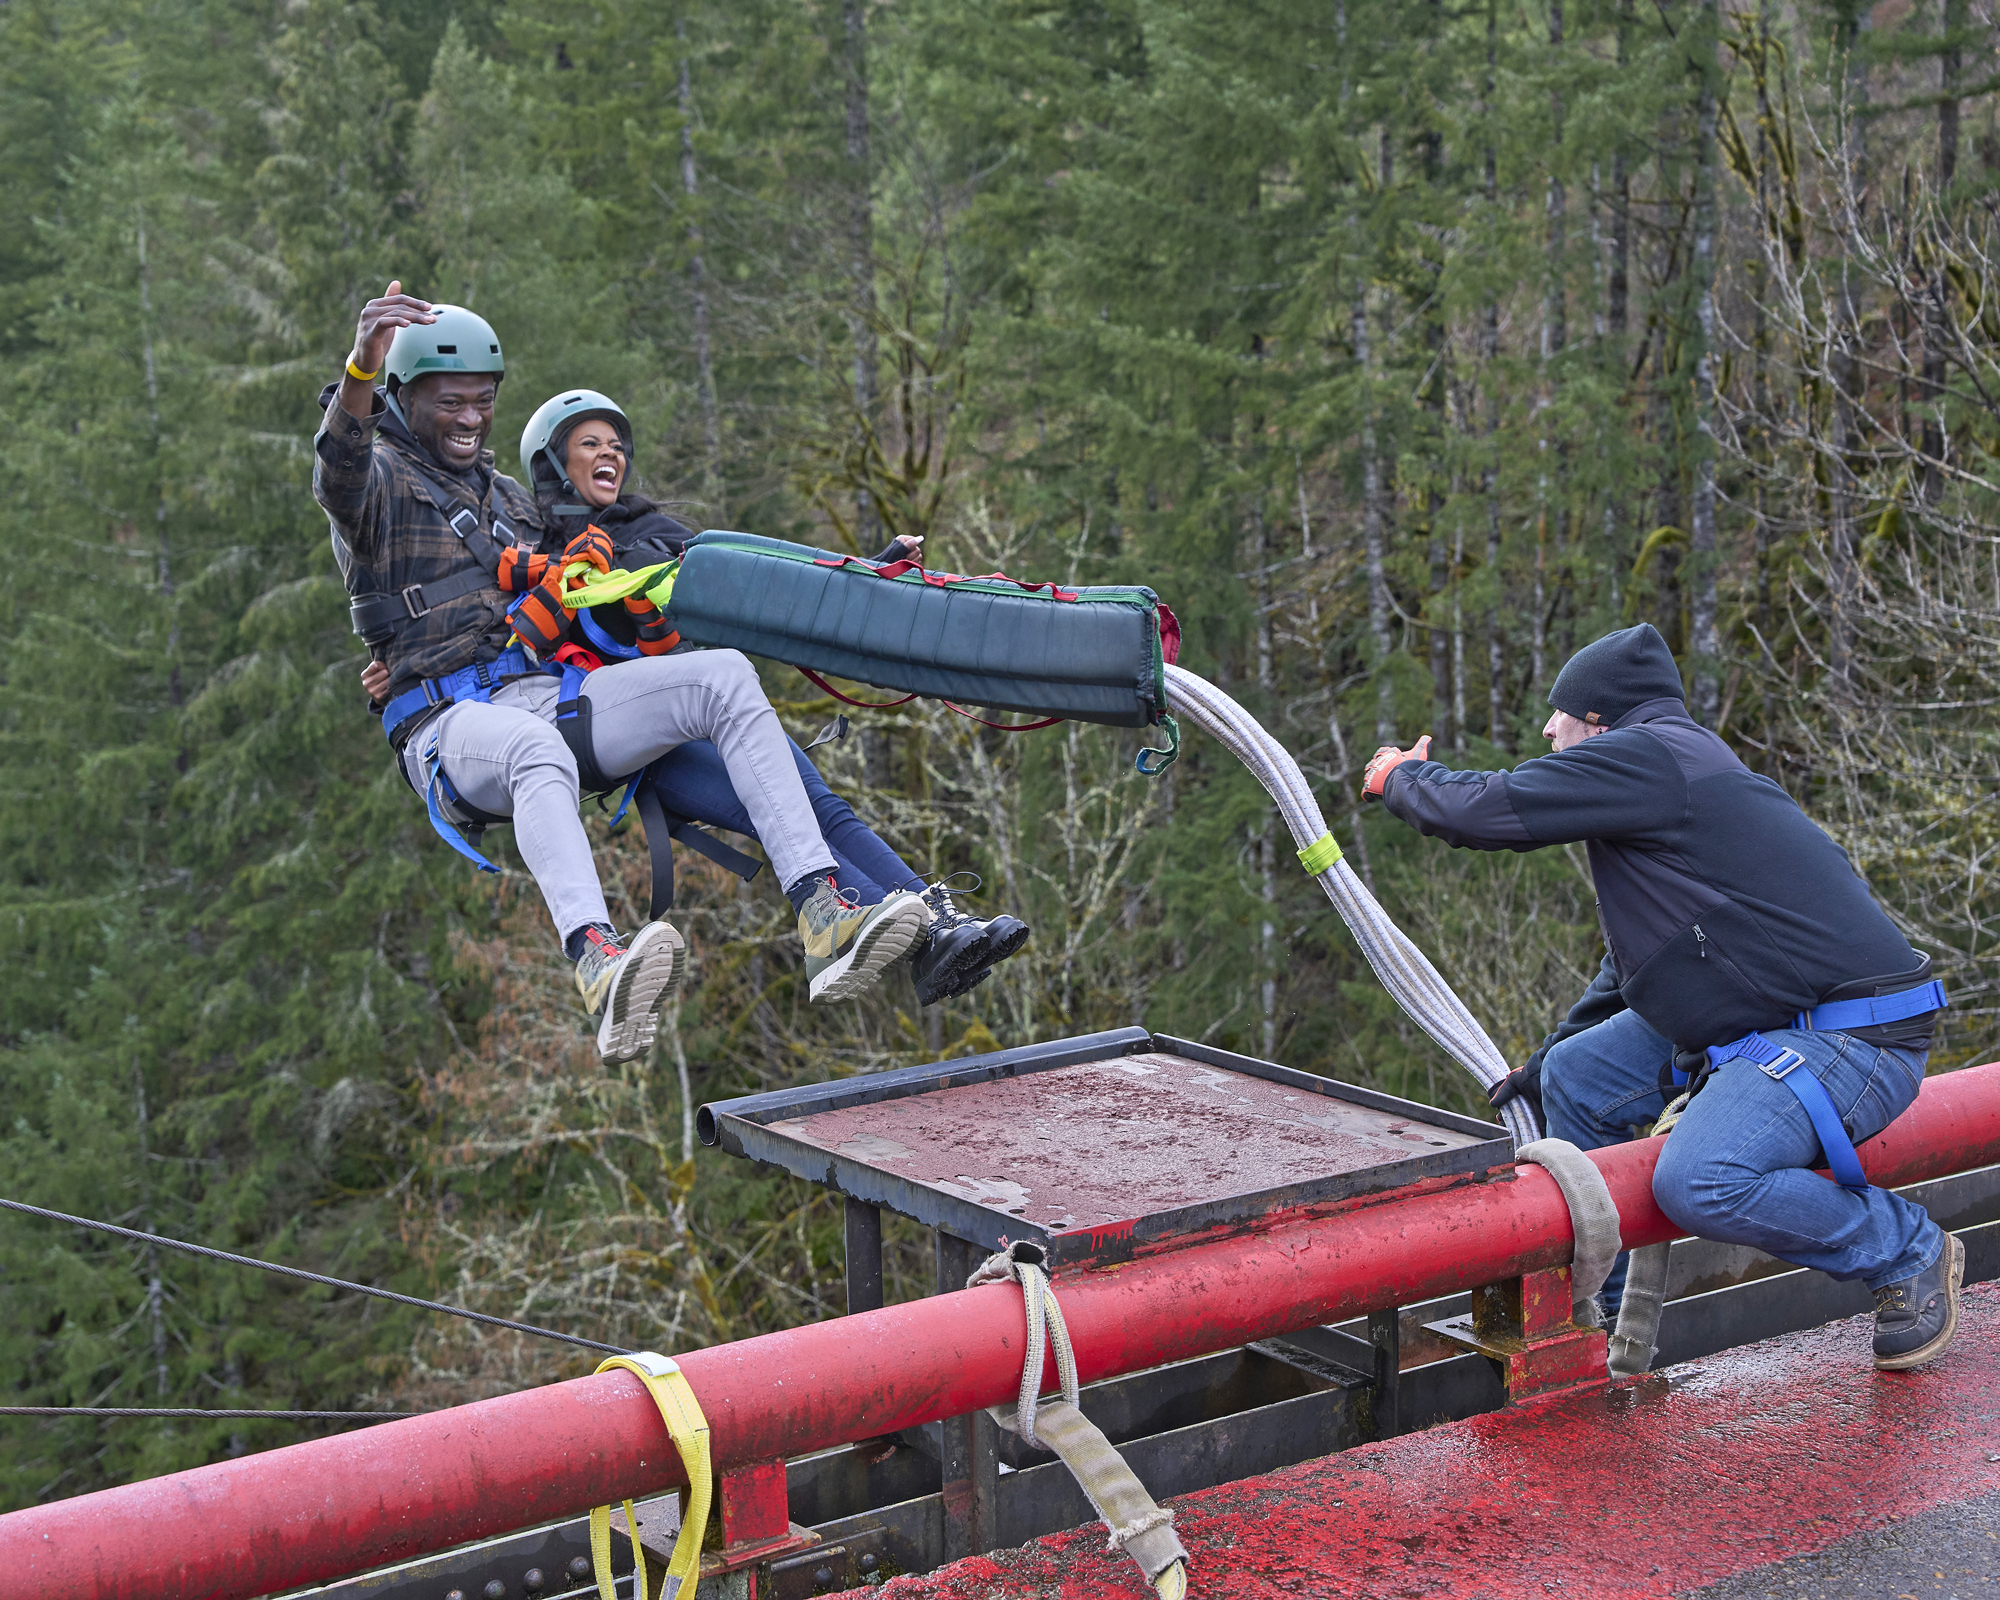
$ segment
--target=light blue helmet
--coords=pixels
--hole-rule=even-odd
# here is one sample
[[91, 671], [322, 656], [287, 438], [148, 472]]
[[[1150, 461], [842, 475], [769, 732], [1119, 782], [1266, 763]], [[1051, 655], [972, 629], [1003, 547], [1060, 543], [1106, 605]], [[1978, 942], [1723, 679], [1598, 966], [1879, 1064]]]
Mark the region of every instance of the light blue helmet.
[[520, 458], [525, 482], [532, 488], [537, 482], [537, 459], [545, 462], [544, 481], [558, 485], [563, 492], [574, 492], [559, 452], [561, 442], [575, 422], [591, 416], [608, 417], [618, 429], [629, 462], [635, 445], [630, 422], [622, 408], [605, 394], [591, 389], [573, 389], [561, 393], [544, 402], [531, 417], [521, 437]]
[[466, 308], [438, 303], [431, 308], [437, 320], [427, 325], [407, 325], [397, 330], [383, 366], [395, 388], [432, 373], [447, 372], [504, 375], [505, 363], [497, 333], [485, 319]]

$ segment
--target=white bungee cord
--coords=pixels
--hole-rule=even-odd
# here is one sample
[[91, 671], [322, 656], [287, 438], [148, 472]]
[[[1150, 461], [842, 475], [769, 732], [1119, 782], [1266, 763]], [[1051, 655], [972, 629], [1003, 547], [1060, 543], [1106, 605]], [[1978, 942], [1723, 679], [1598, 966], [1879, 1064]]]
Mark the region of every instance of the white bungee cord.
[[[1401, 932], [1344, 859], [1337, 859], [1316, 878], [1355, 938], [1369, 964], [1389, 992], [1420, 1027], [1487, 1090], [1499, 1083], [1511, 1070], [1501, 1052], [1427, 957]], [[1253, 773], [1272, 796], [1301, 852], [1330, 835], [1324, 817], [1297, 762], [1231, 697], [1211, 683], [1174, 665], [1164, 667], [1169, 707], [1217, 739]], [[1524, 1097], [1516, 1096], [1498, 1111], [1518, 1147], [1542, 1137], [1538, 1121]]]

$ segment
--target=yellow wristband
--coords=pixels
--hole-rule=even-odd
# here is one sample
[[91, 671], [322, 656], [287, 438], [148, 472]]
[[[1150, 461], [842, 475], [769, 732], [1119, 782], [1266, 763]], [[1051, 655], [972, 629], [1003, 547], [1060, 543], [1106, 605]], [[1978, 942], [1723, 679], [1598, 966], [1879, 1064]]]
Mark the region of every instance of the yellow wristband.
[[380, 374], [380, 368], [373, 372], [364, 372], [359, 370], [351, 356], [346, 362], [346, 371], [348, 375], [358, 381], [365, 382], [373, 382]]
[[1298, 852], [1298, 857], [1309, 875], [1316, 878], [1342, 859], [1342, 851], [1329, 831], [1305, 849]]

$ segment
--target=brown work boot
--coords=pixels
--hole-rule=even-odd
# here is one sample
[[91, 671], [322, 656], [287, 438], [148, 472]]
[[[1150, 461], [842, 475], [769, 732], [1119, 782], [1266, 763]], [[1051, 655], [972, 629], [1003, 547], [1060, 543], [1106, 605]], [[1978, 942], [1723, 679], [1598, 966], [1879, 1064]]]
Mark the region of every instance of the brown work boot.
[[1944, 1246], [1932, 1266], [1906, 1280], [1873, 1290], [1877, 1305], [1873, 1346], [1876, 1368], [1886, 1370], [1904, 1370], [1924, 1365], [1942, 1355], [1956, 1334], [1965, 1255], [1962, 1242], [1947, 1233]]

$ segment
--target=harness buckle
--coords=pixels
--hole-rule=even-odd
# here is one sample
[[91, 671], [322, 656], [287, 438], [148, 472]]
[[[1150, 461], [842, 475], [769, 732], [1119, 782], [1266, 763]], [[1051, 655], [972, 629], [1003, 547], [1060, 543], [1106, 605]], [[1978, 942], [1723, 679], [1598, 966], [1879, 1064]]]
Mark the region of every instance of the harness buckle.
[[456, 536], [463, 542], [478, 526], [478, 517], [471, 509], [462, 508], [450, 518], [448, 524]]
[[1783, 1048], [1778, 1056], [1769, 1063], [1757, 1062], [1758, 1068], [1775, 1081], [1782, 1081], [1795, 1069], [1803, 1065], [1804, 1059], [1800, 1053], [1790, 1048]]
[[400, 597], [408, 616], [412, 619], [420, 618], [428, 614], [433, 608], [422, 599], [422, 584], [413, 584], [404, 588], [400, 593]]

